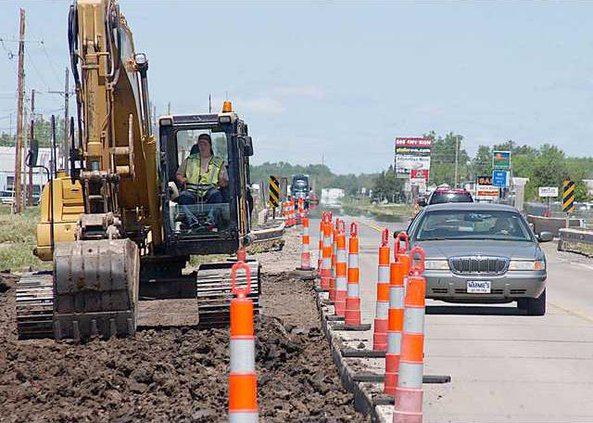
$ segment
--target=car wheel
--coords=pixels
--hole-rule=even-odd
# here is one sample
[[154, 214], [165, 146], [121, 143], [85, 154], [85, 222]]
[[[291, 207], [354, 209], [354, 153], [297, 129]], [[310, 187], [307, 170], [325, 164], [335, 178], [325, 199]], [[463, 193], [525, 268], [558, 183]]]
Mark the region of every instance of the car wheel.
[[531, 299], [533, 298], [527, 299], [527, 307], [526, 307], [528, 315], [533, 316], [541, 316], [545, 315], [546, 309], [546, 292], [545, 288], [541, 295], [537, 298]]

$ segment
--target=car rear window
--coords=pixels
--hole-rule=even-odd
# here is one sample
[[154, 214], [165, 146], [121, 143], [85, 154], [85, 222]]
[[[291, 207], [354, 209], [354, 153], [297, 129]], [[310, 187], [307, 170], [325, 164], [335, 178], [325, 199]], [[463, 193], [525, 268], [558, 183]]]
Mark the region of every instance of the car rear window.
[[431, 197], [430, 204], [455, 203], [469, 203], [474, 202], [469, 192], [444, 192], [440, 193], [436, 191]]
[[524, 220], [518, 213], [498, 210], [494, 211], [484, 210], [441, 210], [426, 213], [418, 226], [414, 239], [420, 241], [458, 239], [473, 239], [529, 241], [533, 240], [531, 233]]

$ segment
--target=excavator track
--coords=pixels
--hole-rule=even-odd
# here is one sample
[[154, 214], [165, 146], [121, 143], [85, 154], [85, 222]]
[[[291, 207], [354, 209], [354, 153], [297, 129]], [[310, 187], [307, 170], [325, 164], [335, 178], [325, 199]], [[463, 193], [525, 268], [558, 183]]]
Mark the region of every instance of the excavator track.
[[[230, 302], [233, 297], [231, 290], [231, 270], [234, 262], [222, 262], [220, 263], [210, 263], [201, 265], [198, 270], [197, 281], [197, 289], [198, 311], [199, 319], [198, 324], [200, 328], [227, 327], [230, 322]], [[261, 284], [260, 279], [260, 264], [256, 261], [248, 261], [247, 263], [251, 270], [251, 283], [250, 292], [248, 296], [253, 302], [254, 306], [254, 315], [259, 314], [259, 297]], [[245, 273], [241, 271], [237, 275], [236, 287], [243, 287], [247, 285]]]
[[16, 292], [16, 301], [17, 331], [19, 339], [53, 338], [53, 324], [54, 296], [53, 277], [52, 273], [28, 273], [23, 275], [17, 283]]

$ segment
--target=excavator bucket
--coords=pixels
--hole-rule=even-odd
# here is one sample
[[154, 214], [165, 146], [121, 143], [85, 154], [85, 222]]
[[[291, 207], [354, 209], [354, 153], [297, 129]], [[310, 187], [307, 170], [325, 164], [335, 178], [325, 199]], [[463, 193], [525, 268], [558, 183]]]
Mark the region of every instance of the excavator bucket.
[[130, 336], [136, 332], [138, 301], [139, 261], [137, 244], [128, 239], [81, 241], [57, 244], [55, 248], [54, 263], [55, 271], [53, 276], [48, 274], [28, 275], [23, 277], [17, 286], [17, 325], [20, 339], [51, 336], [57, 339], [73, 339], [79, 341], [85, 341], [93, 337]]

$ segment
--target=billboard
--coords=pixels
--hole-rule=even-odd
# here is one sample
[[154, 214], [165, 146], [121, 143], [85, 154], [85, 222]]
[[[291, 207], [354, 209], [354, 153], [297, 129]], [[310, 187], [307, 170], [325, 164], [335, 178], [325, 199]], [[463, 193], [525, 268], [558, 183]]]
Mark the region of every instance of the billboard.
[[499, 188], [495, 186], [487, 185], [481, 185], [476, 188], [476, 193], [475, 198], [478, 202], [483, 201], [491, 202], [496, 200], [499, 196]]
[[476, 179], [476, 183], [479, 185], [492, 185], [492, 176], [490, 175], [485, 175], [481, 176], [478, 176]]
[[399, 137], [395, 139], [395, 168], [397, 177], [404, 178], [410, 178], [412, 171], [424, 171], [423, 176], [427, 181], [429, 173], [430, 165], [431, 146], [432, 140], [427, 138]]
[[508, 170], [511, 168], [511, 151], [493, 151], [493, 169]]

